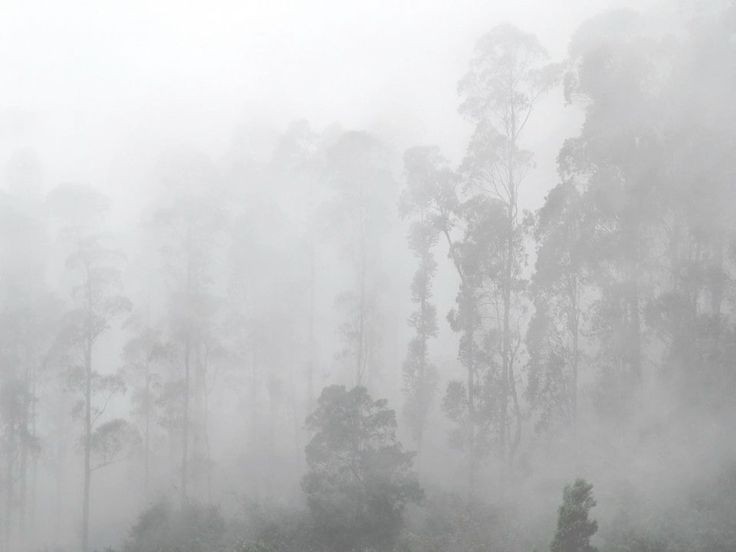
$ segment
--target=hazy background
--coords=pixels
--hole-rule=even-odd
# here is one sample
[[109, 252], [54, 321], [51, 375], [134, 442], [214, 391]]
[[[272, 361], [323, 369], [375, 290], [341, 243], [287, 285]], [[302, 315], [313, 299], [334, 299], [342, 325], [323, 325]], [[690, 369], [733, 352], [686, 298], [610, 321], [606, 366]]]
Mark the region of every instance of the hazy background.
[[[126, 257], [121, 277], [136, 314], [158, 318], [165, 335], [177, 321], [167, 309], [177, 303], [175, 278], [162, 267], [163, 245], [177, 247], [182, 234], [158, 235], [152, 221], [180, 199], [202, 201], [201, 211], [187, 204], [195, 219], [214, 203], [228, 229], [204, 242], [201, 260], [218, 310], [212, 332], [239, 351], [215, 360], [204, 431], [213, 474], [202, 502], [221, 507], [233, 532], [252, 522], [241, 510], [251, 501], [289, 529], [306, 503], [300, 486], [309, 434], [303, 425], [310, 405], [304, 385], [305, 363], [314, 362], [314, 396], [327, 384], [349, 381], [340, 358], [341, 293], [354, 290], [355, 274], [349, 207], [332, 201], [341, 194], [330, 167], [291, 169], [279, 148], [292, 137], [293, 121], [309, 121], [317, 164], [324, 163], [342, 131], [365, 131], [385, 146], [390, 185], [376, 193], [389, 220], [370, 236], [381, 340], [372, 394], [386, 398], [399, 415], [398, 434], [409, 450], [415, 448], [401, 410], [405, 396], [401, 369], [413, 331], [406, 322], [415, 307], [409, 291], [418, 259], [407, 246], [408, 222], [399, 218], [399, 196], [407, 186], [402, 154], [413, 145], [438, 145], [454, 170], [464, 158], [474, 126], [458, 114], [458, 81], [466, 74], [478, 38], [506, 21], [536, 36], [554, 62], [567, 63], [571, 39], [584, 21], [615, 8], [633, 8], [644, 14], [638, 31], [657, 37], [685, 32], [695, 2], [582, 0], [528, 1], [142, 1], [108, 2], [0, 0], [0, 179], [8, 206], [38, 223], [40, 237], [12, 223], [0, 231], [4, 255], [41, 280], [66, 308], [74, 279], [63, 266], [70, 247], [45, 195], [61, 184], [85, 185], [109, 197], [111, 210], [91, 214]], [[618, 399], [598, 337], [601, 298], [626, 274], [627, 249], [583, 284], [585, 362], [580, 375], [581, 409], [590, 414], [561, 438], [534, 432], [532, 408], [523, 396], [525, 435], [510, 483], [497, 475], [495, 459], [481, 479], [480, 502], [464, 505], [465, 457], [447, 444], [450, 426], [442, 399], [449, 381], [462, 375], [457, 331], [450, 330], [446, 314], [456, 307], [459, 280], [442, 237], [433, 250], [438, 266], [433, 289], [438, 331], [429, 348], [440, 373], [418, 470], [429, 504], [410, 512], [411, 532], [447, 521], [453, 540], [420, 552], [472, 552], [491, 549], [484, 528], [492, 527], [503, 551], [515, 552], [530, 544], [547, 546], [564, 484], [581, 475], [595, 482], [605, 551], [678, 552], [689, 545], [684, 533], [708, 550], [714, 508], [719, 532], [736, 506], [720, 509], [719, 476], [732, 484], [736, 442], [728, 433], [731, 408], [697, 411], [663, 375], [672, 363], [690, 368], [690, 357], [669, 352], [675, 339], [648, 317], [672, 277], [660, 264], [671, 229], [683, 223], [687, 253], [705, 273], [717, 255], [729, 271], [732, 251], [716, 239], [700, 250], [701, 223], [732, 200], [732, 175], [718, 114], [728, 114], [730, 82], [721, 83], [709, 121], [687, 109], [708, 103], [697, 74], [667, 80], [685, 107], [667, 105], [668, 120], [655, 110], [676, 94], [665, 94], [649, 110], [655, 131], [691, 154], [681, 166], [658, 150], [630, 165], [667, 167], [652, 205], [678, 198], [651, 217], [657, 224], [642, 283], [642, 334], [646, 334], [644, 378], [624, 416], [599, 414], [601, 389]], [[37, 496], [38, 530], [22, 551], [79, 551], [79, 429], [55, 376], [41, 377]], [[151, 495], [130, 490], [141, 478], [140, 456], [133, 455], [94, 476], [91, 548], [122, 547], [141, 511], [178, 494], [176, 428], [160, 429]], [[587, 114], [595, 132], [583, 136], [592, 143], [617, 125], [616, 109], [625, 104], [616, 89], [595, 99], [613, 110], [602, 123], [586, 112], [585, 100], [567, 106], [560, 85], [540, 100], [521, 142], [535, 157], [520, 192], [519, 208], [535, 213], [562, 179], [557, 157], [566, 141], [578, 135]], [[682, 506], [682, 522], [673, 544], [608, 539], [628, 513], [656, 533], [668, 515]], [[100, 372], [115, 373], [134, 325], [117, 320], [94, 347]], [[735, 295], [729, 286], [716, 313], [708, 311], [711, 289], [699, 279], [693, 307], [699, 315], [733, 317]], [[528, 225], [522, 247], [522, 278], [532, 278], [539, 242]], [[523, 342], [538, 303], [520, 292], [518, 336]], [[131, 393], [113, 399], [105, 416], [131, 417]], [[708, 208], [690, 214], [703, 182], [723, 182], [722, 188], [706, 188]], [[529, 355], [522, 343], [518, 361], [520, 391], [528, 384]], [[691, 130], [695, 145], [720, 144], [722, 158], [687, 150]], [[680, 176], [702, 161], [685, 194], [677, 195]], [[242, 315], [258, 338], [229, 333]], [[315, 349], [304, 348], [308, 316], [316, 326]], [[595, 215], [622, 199], [611, 192]], [[670, 46], [665, 40], [651, 49], [653, 60]], [[636, 106], [621, 119], [637, 127]], [[705, 335], [731, 345], [732, 333]], [[720, 50], [709, 59], [734, 65]], [[723, 377], [720, 391], [730, 393], [731, 378]], [[459, 240], [466, 227], [460, 222], [452, 236]], [[0, 552], [15, 552], [11, 539]], [[179, 364], [166, 375], [179, 378]]]
[[[498, 22], [512, 22], [537, 35], [554, 60], [563, 59], [570, 35], [581, 21], [609, 7], [630, 6], [644, 8], [649, 2], [586, 0], [551, 2], [446, 1], [346, 2], [339, 1], [127, 2], [44, 2], [5, 0], [0, 21], [0, 100], [5, 156], [12, 146], [32, 145], [58, 180], [90, 181], [114, 195], [115, 202], [131, 200], [131, 189], [141, 192], [135, 169], [172, 144], [189, 143], [217, 160], [247, 128], [251, 150], [264, 156], [278, 133], [293, 119], [307, 119], [317, 129], [336, 122], [347, 128], [377, 131], [400, 151], [411, 144], [437, 144], [455, 160], [461, 155], [469, 128], [457, 114], [457, 87], [478, 36]], [[560, 139], [577, 121], [560, 108], [559, 96], [548, 99], [550, 107], [537, 119], [528, 146], [537, 153], [540, 169], [551, 167]], [[539, 202], [549, 186], [537, 179], [532, 187]]]

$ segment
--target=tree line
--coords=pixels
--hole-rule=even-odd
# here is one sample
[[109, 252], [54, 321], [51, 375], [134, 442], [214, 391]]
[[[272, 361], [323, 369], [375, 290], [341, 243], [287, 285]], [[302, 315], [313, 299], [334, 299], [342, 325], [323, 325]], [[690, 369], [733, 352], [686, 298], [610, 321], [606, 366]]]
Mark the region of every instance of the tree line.
[[[566, 59], [553, 63], [536, 36], [504, 23], [480, 37], [458, 86], [458, 109], [470, 132], [463, 158], [453, 161], [434, 145], [412, 146], [400, 155], [374, 133], [295, 122], [277, 138], [268, 160], [255, 158], [242, 143], [217, 162], [190, 148], [171, 149], [151, 168], [153, 185], [120, 231], [110, 199], [93, 186], [73, 183], [46, 187], [41, 161], [29, 150], [14, 155], [6, 169], [6, 190], [0, 199], [0, 363], [1, 551], [28, 550], [70, 540], [82, 552], [92, 550], [97, 504], [106, 502], [94, 486], [118, 479], [135, 489], [131, 505], [145, 510], [129, 537], [128, 550], [206, 550], [236, 545], [248, 550], [525, 550], [550, 545], [552, 552], [590, 551], [598, 526], [586, 516], [595, 503], [587, 479], [600, 478], [607, 504], [600, 537], [602, 550], [728, 550], [735, 546], [730, 524], [734, 470], [728, 423], [734, 411], [736, 229], [733, 224], [736, 66], [732, 65], [736, 12], [730, 3], [686, 9], [675, 27], [662, 30], [650, 14], [612, 11], [587, 20], [572, 36]], [[524, 205], [536, 163], [529, 139], [546, 126], [539, 106], [561, 96], [583, 121], [574, 135], [564, 139], [540, 209]], [[218, 509], [244, 508], [234, 491], [247, 498], [246, 528], [226, 522]], [[671, 472], [654, 469], [666, 454], [684, 455]], [[306, 508], [282, 508], [273, 497], [298, 496]], [[569, 480], [551, 543], [558, 490]], [[374, 395], [401, 402], [400, 416]], [[675, 493], [669, 483], [690, 474]]]

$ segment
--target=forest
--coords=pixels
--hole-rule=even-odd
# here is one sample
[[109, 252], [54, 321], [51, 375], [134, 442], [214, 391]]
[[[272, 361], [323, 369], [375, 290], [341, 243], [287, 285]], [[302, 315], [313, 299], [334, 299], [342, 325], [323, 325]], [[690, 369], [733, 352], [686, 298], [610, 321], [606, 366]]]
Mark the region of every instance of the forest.
[[[0, 92], [0, 552], [734, 552], [736, 542], [736, 2], [671, 0], [633, 7], [607, 5], [574, 21], [554, 50], [530, 30], [550, 26], [482, 17], [451, 58], [431, 58], [444, 44], [426, 52], [422, 67], [392, 51], [405, 82], [434, 70], [450, 94], [436, 94], [457, 126], [440, 126], [422, 96], [407, 99], [427, 122], [401, 117], [399, 100], [382, 120], [362, 127], [320, 117], [266, 125], [232, 120], [222, 125], [142, 131], [122, 114], [115, 124], [139, 147], [125, 148], [104, 128], [89, 151], [76, 154], [72, 129], [92, 123], [63, 104], [29, 114]], [[319, 71], [293, 87], [311, 87], [337, 106], [339, 94]], [[218, 73], [224, 61], [183, 57], [178, 68], [202, 62], [203, 81]], [[33, 55], [19, 74], [10, 65], [2, 83], [32, 82]], [[279, 55], [256, 49], [248, 56], [265, 56], [266, 72], [278, 73]], [[93, 52], [78, 57], [116, 66], [126, 61]], [[335, 56], [350, 65], [358, 38]], [[81, 71], [69, 65], [53, 78], [76, 79]], [[25, 129], [45, 119], [57, 117], [38, 134]], [[162, 90], [156, 110], [177, 101]], [[231, 102], [204, 89], [205, 103]], [[381, 66], [366, 65], [360, 71], [380, 74]], [[87, 180], [93, 163], [100, 181]], [[42, 49], [64, 48], [48, 39]], [[224, 30], [227, 10], [215, 27]]]

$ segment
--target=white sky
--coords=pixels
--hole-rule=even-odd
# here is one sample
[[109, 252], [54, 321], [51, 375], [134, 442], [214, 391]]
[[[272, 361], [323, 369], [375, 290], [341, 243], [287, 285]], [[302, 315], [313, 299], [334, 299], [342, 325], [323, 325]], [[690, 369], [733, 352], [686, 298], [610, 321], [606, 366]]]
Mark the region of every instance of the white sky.
[[[570, 35], [581, 21], [613, 4], [611, 0], [500, 1], [492, 0], [413, 0], [358, 1], [344, 0], [237, 1], [209, 0], [88, 0], [0, 0], [0, 148], [0, 163], [11, 149], [20, 145], [33, 145], [60, 179], [104, 179], [114, 158], [124, 152], [130, 158], [170, 143], [188, 142], [217, 157], [225, 152], [238, 124], [283, 127], [294, 118], [307, 118], [318, 128], [336, 120], [348, 128], [380, 129], [402, 148], [413, 143], [438, 143], [453, 157], [460, 155], [466, 130], [457, 112], [456, 82], [465, 70], [476, 38], [497, 23], [508, 21], [537, 34], [554, 59], [562, 59]], [[543, 143], [548, 132], [557, 132], [564, 123], [548, 113], [550, 125], [538, 125], [533, 142]]]

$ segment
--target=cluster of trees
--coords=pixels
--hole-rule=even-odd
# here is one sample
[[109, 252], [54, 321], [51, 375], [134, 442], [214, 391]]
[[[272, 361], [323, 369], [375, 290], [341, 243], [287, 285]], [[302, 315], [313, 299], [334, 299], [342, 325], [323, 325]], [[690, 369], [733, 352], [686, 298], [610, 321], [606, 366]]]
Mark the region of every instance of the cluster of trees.
[[[124, 552], [184, 552], [217, 551], [238, 552], [380, 550], [439, 550], [445, 548], [432, 541], [431, 533], [419, 527], [420, 534], [404, 535], [407, 507], [422, 502], [425, 496], [413, 469], [414, 453], [404, 451], [396, 436], [397, 419], [385, 400], [373, 400], [364, 387], [357, 386], [349, 390], [342, 386], [335, 385], [324, 388], [314, 412], [309, 416], [308, 425], [314, 434], [306, 448], [308, 470], [302, 480], [302, 487], [307, 499], [308, 512], [250, 512], [247, 523], [227, 522], [217, 508], [188, 503], [178, 509], [165, 502], [156, 504], [143, 513], [132, 529]], [[596, 504], [592, 494], [592, 485], [582, 478], [564, 488], [562, 505], [558, 509], [557, 528], [550, 546], [551, 552], [597, 552], [589, 542], [598, 529], [597, 522], [589, 518], [591, 510]]]
[[[303, 421], [314, 405], [316, 388], [329, 379], [359, 385], [379, 376], [378, 365], [386, 365], [386, 343], [379, 342], [379, 324], [390, 293], [378, 263], [382, 255], [381, 234], [389, 235], [394, 185], [387, 149], [370, 134], [331, 128], [318, 136], [304, 123], [295, 123], [278, 140], [270, 161], [240, 160], [222, 168], [194, 150], [180, 149], [165, 154], [154, 169], [157, 182], [151, 199], [129, 216], [134, 229], [122, 235], [109, 220], [114, 213], [109, 198], [87, 184], [62, 184], [44, 193], [40, 160], [31, 152], [21, 152], [9, 164], [7, 192], [2, 196], [4, 245], [2, 266], [3, 364], [3, 548], [11, 551], [30, 545], [50, 528], [39, 529], [33, 521], [39, 512], [57, 520], [54, 539], [80, 537], [82, 550], [88, 550], [96, 472], [114, 464], [141, 482], [134, 500], [141, 504], [163, 494], [176, 494], [181, 506], [197, 500], [213, 501], [228, 490], [227, 468], [241, 470], [241, 461], [258, 476], [246, 479], [249, 494], [284, 493], [299, 477], [282, 478], [281, 471], [298, 471], [306, 432]], [[214, 446], [230, 446], [234, 431], [222, 423], [230, 414], [233, 409], [248, 447], [228, 449], [238, 460], [215, 474]], [[64, 503], [78, 472], [81, 516], [74, 515]], [[39, 505], [38, 477], [58, 481]], [[317, 364], [322, 342], [332, 349], [324, 365]], [[320, 278], [332, 287], [324, 291], [317, 288]], [[244, 174], [258, 184], [243, 186]], [[224, 434], [214, 445], [213, 430]], [[336, 275], [319, 276], [326, 269]]]
[[[601, 550], [731, 550], [735, 461], [727, 422], [734, 413], [736, 227], [733, 223], [736, 65], [725, 63], [736, 47], [736, 7], [718, 2], [683, 13], [665, 33], [652, 16], [623, 10], [596, 16], [577, 29], [563, 63], [552, 63], [537, 38], [510, 25], [498, 25], [480, 39], [458, 87], [460, 113], [468, 122], [469, 138], [463, 158], [453, 163], [435, 145], [411, 147], [400, 157], [376, 135], [332, 126], [320, 132], [297, 121], [276, 139], [269, 159], [259, 159], [241, 142], [218, 164], [192, 149], [170, 150], [153, 169], [155, 183], [140, 205], [124, 214], [93, 186], [63, 183], [46, 192], [40, 160], [25, 150], [10, 160], [0, 204], [0, 520], [0, 551], [16, 551], [66, 541], [87, 552], [103, 538], [90, 530], [101, 517], [147, 506], [125, 545], [129, 552], [156, 550], [455, 550], [551, 548], [552, 552], [593, 552], [592, 487], [582, 479], [567, 487], [550, 546], [558, 488], [578, 474], [594, 477], [606, 498]], [[536, 164], [529, 137], [545, 125], [538, 111], [560, 92], [583, 120], [576, 135], [564, 138], [542, 207], [530, 212], [525, 203]], [[103, 498], [117, 479], [133, 492], [118, 505]], [[684, 460], [660, 475], [661, 456], [680, 454]], [[404, 403], [399, 419], [384, 400], [372, 400], [371, 394]], [[284, 496], [304, 505], [285, 507]], [[440, 290], [455, 298], [445, 306]], [[236, 510], [231, 523], [220, 512]]]

